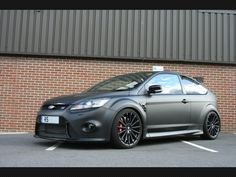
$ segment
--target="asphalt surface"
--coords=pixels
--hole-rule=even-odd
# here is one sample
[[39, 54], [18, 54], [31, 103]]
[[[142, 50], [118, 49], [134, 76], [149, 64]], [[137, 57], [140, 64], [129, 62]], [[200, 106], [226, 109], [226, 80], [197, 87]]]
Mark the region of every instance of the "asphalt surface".
[[[32, 134], [12, 134], [10, 135], [0, 134], [0, 167], [236, 167], [236, 134], [224, 134], [222, 132], [216, 140], [203, 140], [198, 137], [187, 137], [165, 138], [142, 141], [139, 145], [132, 149], [113, 149], [109, 144], [99, 143], [59, 143], [52, 141], [34, 138]], [[197, 147], [192, 145], [198, 145]]]

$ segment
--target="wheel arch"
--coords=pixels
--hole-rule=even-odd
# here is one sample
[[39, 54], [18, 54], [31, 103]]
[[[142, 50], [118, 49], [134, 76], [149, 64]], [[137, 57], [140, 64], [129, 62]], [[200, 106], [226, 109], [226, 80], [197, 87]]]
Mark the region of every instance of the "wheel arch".
[[214, 111], [219, 117], [220, 119], [220, 115], [217, 109], [214, 105], [210, 104], [207, 105], [202, 109], [200, 117], [200, 124], [202, 124], [203, 126], [206, 117], [209, 112]]
[[[138, 103], [133, 100], [129, 99], [123, 99], [119, 101], [118, 101], [111, 106], [111, 109], [116, 111], [116, 112], [112, 118], [112, 121], [111, 119], [109, 129], [110, 133], [109, 134], [111, 135], [112, 124], [113, 124], [115, 118], [119, 112], [125, 109], [131, 109], [135, 111], [140, 117], [142, 122], [142, 127], [143, 129], [141, 138], [143, 138], [145, 136], [146, 132], [146, 113], [143, 107]], [[111, 136], [110, 137], [111, 139]]]

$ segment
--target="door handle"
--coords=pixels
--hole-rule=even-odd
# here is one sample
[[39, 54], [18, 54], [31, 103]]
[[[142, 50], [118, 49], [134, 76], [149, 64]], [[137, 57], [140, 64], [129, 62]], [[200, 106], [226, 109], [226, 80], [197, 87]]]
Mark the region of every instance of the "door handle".
[[183, 103], [185, 104], [189, 102], [185, 99], [183, 99], [182, 102]]

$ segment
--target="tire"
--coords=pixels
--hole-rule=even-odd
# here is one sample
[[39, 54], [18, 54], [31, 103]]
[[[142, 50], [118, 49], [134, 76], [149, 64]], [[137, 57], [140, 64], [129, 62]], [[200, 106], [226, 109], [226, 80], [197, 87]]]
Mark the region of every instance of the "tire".
[[215, 112], [214, 111], [210, 111], [207, 115], [204, 122], [203, 127], [203, 135], [200, 136], [204, 139], [213, 140], [217, 138], [219, 134], [221, 126], [221, 123], [219, 115]]
[[132, 109], [123, 109], [117, 114], [114, 120], [112, 125], [111, 138], [113, 144], [116, 148], [120, 148], [125, 149], [132, 148], [136, 146], [140, 140], [142, 135], [142, 122], [140, 117], [137, 112]]

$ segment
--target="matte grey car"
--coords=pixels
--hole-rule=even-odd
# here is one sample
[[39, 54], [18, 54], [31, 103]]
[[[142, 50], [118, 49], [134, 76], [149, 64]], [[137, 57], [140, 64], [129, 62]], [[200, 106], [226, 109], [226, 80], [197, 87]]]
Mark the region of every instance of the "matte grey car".
[[217, 110], [217, 103], [215, 95], [195, 79], [173, 72], [161, 71], [163, 72], [140, 72], [117, 76], [101, 82], [95, 85], [89, 89], [79, 94], [70, 95], [53, 98], [44, 102], [37, 116], [35, 130], [35, 137], [37, 137], [54, 140], [73, 141], [108, 141], [113, 143], [117, 148], [132, 148], [142, 139], [167, 136], [180, 135], [200, 135], [204, 138], [209, 139], [216, 139], [220, 131], [220, 116]]

